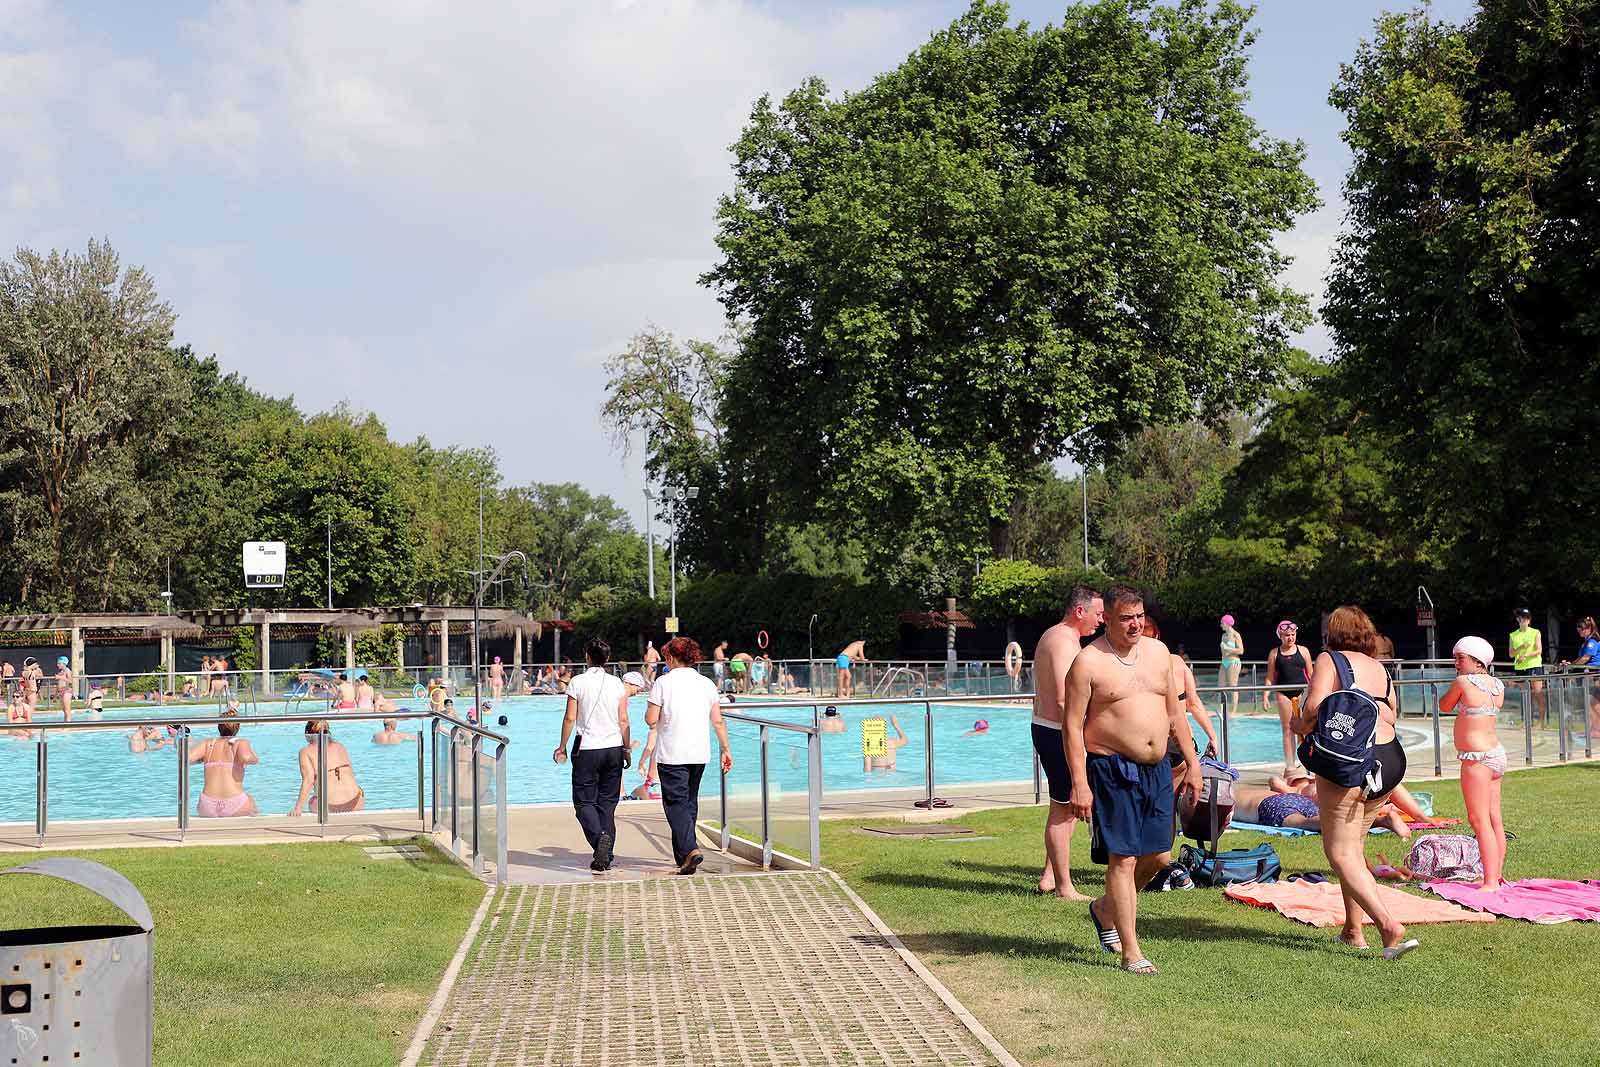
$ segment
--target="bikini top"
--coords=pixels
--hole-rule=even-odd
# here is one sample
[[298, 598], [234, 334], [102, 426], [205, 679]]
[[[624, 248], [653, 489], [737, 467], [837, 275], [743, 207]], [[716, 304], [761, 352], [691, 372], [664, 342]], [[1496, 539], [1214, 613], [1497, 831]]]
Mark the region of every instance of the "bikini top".
[[[207, 767], [232, 767], [236, 761], [236, 749], [237, 741], [229, 740], [225, 742], [228, 748], [228, 756], [225, 760], [207, 759], [203, 764]], [[215, 748], [208, 749], [208, 754], [213, 753]]]
[[[1503, 696], [1504, 686], [1500, 679], [1481, 674], [1463, 675], [1464, 681], [1493, 698]], [[1477, 707], [1461, 705], [1457, 707], [1458, 714], [1470, 717], [1490, 717], [1498, 715], [1498, 710], [1491, 703]]]

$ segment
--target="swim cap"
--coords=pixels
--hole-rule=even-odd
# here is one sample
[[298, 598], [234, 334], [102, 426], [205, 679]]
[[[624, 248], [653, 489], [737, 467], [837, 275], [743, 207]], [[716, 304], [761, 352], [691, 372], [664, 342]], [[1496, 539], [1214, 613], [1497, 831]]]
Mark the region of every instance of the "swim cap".
[[1452, 652], [1464, 654], [1477, 660], [1487, 668], [1493, 662], [1494, 652], [1492, 645], [1485, 639], [1475, 636], [1466, 636], [1457, 641], [1453, 647]]
[[838, 715], [838, 709], [834, 706], [827, 706], [824, 711], [824, 716], [833, 717]]
[[1276, 632], [1281, 636], [1287, 633], [1294, 633], [1298, 631], [1298, 625], [1291, 620], [1286, 619], [1279, 622], [1276, 628]]
[[980, 719], [975, 721], [974, 726], [974, 730], [982, 731], [987, 729], [989, 725], [986, 720]]
[[1224, 614], [1220, 620], [1222, 626], [1232, 628], [1235, 624], [1235, 618], [1230, 614]]
[[69, 662], [68, 657], [64, 656], [58, 656], [56, 661], [59, 666], [67, 666]]
[[636, 671], [629, 671], [623, 675], [622, 682], [642, 688], [646, 688], [648, 684], [642, 674]]
[[506, 716], [502, 715], [499, 716], [497, 721], [500, 726], [504, 727], [508, 725], [508, 720]]

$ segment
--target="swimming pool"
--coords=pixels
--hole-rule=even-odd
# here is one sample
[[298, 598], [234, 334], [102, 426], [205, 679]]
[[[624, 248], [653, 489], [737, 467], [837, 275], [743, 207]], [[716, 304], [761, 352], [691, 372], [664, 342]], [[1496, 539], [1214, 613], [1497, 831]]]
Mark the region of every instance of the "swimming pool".
[[[59, 732], [49, 734], [49, 813], [51, 820], [176, 816], [176, 754], [172, 747], [136, 754], [128, 752], [127, 729], [112, 725], [120, 718], [211, 716], [215, 706], [203, 703], [184, 707], [115, 709], [105, 712], [106, 730]], [[934, 704], [936, 785], [1032, 780], [1031, 711], [1026, 707]], [[510, 721], [502, 730], [512, 739], [506, 796], [512, 804], [563, 802], [570, 800], [570, 770], [552, 762], [565, 704], [564, 696], [508, 697], [495, 705]], [[868, 772], [862, 768], [860, 724], [867, 708], [845, 708], [846, 732], [822, 734], [824, 793], [863, 789], [924, 787], [924, 715], [921, 703], [873, 707], [874, 714], [896, 714], [908, 739], [893, 770]], [[413, 744], [381, 746], [370, 743], [378, 723], [334, 724], [333, 737], [347, 745], [370, 810], [414, 808], [416, 801], [416, 752]], [[309, 707], [281, 724], [249, 726], [245, 732], [262, 761], [247, 771], [246, 786], [263, 814], [287, 814], [299, 790], [298, 757]], [[0, 780], [9, 784], [0, 794], [0, 822], [32, 823], [34, 816], [35, 745], [30, 741], [0, 735]], [[773, 729], [769, 741], [769, 771], [773, 784], [783, 792], [804, 794], [808, 785], [804, 736]], [[1274, 762], [1280, 755], [1277, 719], [1233, 718], [1229, 724], [1233, 763]], [[746, 794], [760, 783], [758, 729], [730, 723], [730, 740], [735, 762], [729, 785]], [[751, 710], [751, 714], [780, 721], [811, 722], [810, 705], [787, 709]], [[643, 741], [645, 700], [638, 696], [629, 708], [634, 737]], [[189, 766], [191, 804], [201, 794], [203, 769]], [[963, 736], [981, 716], [991, 724], [984, 736]], [[702, 795], [718, 794], [718, 778], [714, 771], [705, 776]], [[625, 773], [624, 787], [630, 791], [642, 781], [636, 769]], [[425, 727], [425, 720], [413, 720], [400, 727], [409, 733]], [[214, 735], [211, 727], [199, 727], [196, 739]], [[282, 705], [262, 704], [261, 714], [270, 714]]]

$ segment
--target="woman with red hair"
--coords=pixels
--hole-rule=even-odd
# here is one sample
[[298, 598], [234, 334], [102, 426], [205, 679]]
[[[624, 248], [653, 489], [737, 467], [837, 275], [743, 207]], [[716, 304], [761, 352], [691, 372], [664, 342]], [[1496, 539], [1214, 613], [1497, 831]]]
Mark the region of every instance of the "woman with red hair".
[[648, 699], [645, 721], [656, 733], [655, 760], [665, 815], [670, 825], [674, 858], [680, 874], [691, 875], [704, 859], [695, 839], [700, 783], [710, 756], [709, 731], [714, 728], [721, 750], [721, 771], [727, 774], [733, 764], [716, 684], [695, 669], [703, 654], [694, 639], [680, 636], [668, 642], [660, 651], [668, 669], [654, 683]]

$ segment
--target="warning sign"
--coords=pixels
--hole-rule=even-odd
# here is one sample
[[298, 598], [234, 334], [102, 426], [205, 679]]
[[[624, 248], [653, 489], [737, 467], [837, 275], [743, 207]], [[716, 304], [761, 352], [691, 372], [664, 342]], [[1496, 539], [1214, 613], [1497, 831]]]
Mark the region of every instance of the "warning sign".
[[1436, 626], [1436, 617], [1434, 609], [1418, 607], [1416, 610], [1417, 626], [1420, 628], [1432, 628]]
[[887, 723], [881, 718], [873, 718], [862, 721], [862, 754], [866, 757], [884, 757], [888, 756], [887, 733]]

